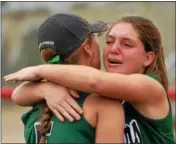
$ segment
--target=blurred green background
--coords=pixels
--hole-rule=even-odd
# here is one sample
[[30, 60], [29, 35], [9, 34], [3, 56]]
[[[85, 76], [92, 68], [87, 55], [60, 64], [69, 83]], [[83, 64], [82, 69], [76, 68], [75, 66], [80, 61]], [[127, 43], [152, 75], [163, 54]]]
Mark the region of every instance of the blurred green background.
[[[56, 13], [65, 13], [67, 12], [76, 14], [85, 18], [90, 22], [97, 20], [102, 20], [108, 22], [112, 22], [117, 20], [117, 18], [122, 16], [125, 14], [133, 14], [146, 17], [153, 21], [158, 27], [162, 35], [163, 40], [164, 52], [166, 60], [167, 71], [169, 80], [169, 87], [175, 87], [175, 2], [1, 2], [2, 35], [2, 77], [7, 74], [14, 72], [24, 67], [29, 66], [40, 64], [42, 60], [40, 60], [36, 34], [37, 34], [37, 30], [41, 23], [49, 16]], [[2, 143], [20, 143], [24, 142], [23, 135], [23, 126], [20, 120], [20, 114], [25, 111], [29, 108], [23, 108], [15, 105], [10, 101], [2, 100]], [[97, 38], [102, 50], [104, 43], [104, 39], [105, 38], [101, 37]], [[2, 86], [17, 86], [9, 83], [5, 83], [2, 79]], [[173, 110], [175, 112], [174, 107]]]

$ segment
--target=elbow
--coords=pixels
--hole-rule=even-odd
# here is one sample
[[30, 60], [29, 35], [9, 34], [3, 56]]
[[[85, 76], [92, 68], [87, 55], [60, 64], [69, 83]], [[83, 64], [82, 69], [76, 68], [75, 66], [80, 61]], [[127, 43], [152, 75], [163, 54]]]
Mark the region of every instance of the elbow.
[[18, 94], [18, 90], [15, 89], [12, 93], [11, 98], [14, 103], [20, 106], [24, 106], [26, 105], [23, 105], [22, 101], [21, 103], [20, 95]]
[[12, 93], [11, 98], [13, 102], [17, 103], [18, 101], [18, 97], [16, 93], [16, 91], [15, 89]]

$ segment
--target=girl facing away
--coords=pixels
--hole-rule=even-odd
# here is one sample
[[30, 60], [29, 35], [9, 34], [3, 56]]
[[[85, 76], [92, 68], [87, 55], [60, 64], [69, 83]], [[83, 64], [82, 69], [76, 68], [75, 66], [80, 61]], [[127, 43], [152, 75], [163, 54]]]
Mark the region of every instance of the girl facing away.
[[[62, 106], [56, 107], [63, 112], [65, 116], [69, 118], [68, 121], [63, 121], [63, 117], [58, 112], [54, 110], [53, 113], [44, 100], [34, 104], [32, 109], [23, 115], [22, 119], [25, 126], [25, 137], [26, 143], [96, 143], [124, 143], [124, 113], [122, 105], [120, 101], [99, 97], [95, 94], [87, 93], [78, 90], [79, 98], [74, 100], [71, 96], [66, 98], [63, 102], [63, 106], [68, 106], [72, 113], [78, 119], [75, 123]], [[60, 63], [63, 65], [85, 65], [93, 67], [96, 69], [100, 69], [100, 57], [99, 46], [96, 41], [94, 33], [100, 33], [105, 31], [107, 26], [104, 22], [99, 22], [92, 24], [90, 24], [82, 18], [72, 14], [57, 14], [50, 17], [42, 23], [39, 29], [38, 34], [39, 47], [42, 60], [49, 65], [57, 65]], [[44, 81], [32, 82], [26, 82], [16, 88], [14, 93], [18, 92], [21, 88], [25, 88], [20, 93], [26, 97], [30, 96], [34, 98], [41, 97], [50, 97], [52, 101], [53, 95], [59, 95], [61, 96], [70, 95], [68, 88], [60, 86], [45, 79]], [[81, 117], [74, 111], [70, 105], [74, 105], [77, 101], [78, 105], [76, 107], [82, 108], [84, 112], [83, 116]], [[61, 121], [58, 120], [59, 117]]]

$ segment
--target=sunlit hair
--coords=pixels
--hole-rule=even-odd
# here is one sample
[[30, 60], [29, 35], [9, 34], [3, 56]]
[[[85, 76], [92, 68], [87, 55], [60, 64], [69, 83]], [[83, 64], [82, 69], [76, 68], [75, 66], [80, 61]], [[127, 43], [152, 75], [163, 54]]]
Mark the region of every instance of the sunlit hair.
[[157, 27], [149, 20], [145, 18], [138, 16], [134, 16], [136, 15], [131, 16], [127, 15], [128, 16], [124, 16], [121, 18], [116, 22], [111, 24], [111, 28], [110, 26], [109, 31], [107, 34], [110, 32], [113, 27], [114, 26], [119, 23], [127, 23], [131, 24], [138, 34], [139, 38], [142, 42], [144, 45], [145, 51], [147, 52], [152, 51], [155, 53], [155, 57], [152, 63], [147, 67], [146, 67], [144, 72], [145, 74], [150, 73], [155, 74], [159, 79], [161, 83], [167, 91], [168, 89], [168, 83], [166, 71], [164, 56], [162, 43], [161, 40], [161, 35]]
[[[45, 106], [43, 112], [41, 116], [40, 123], [41, 123], [39, 128], [38, 131], [40, 132], [41, 136], [39, 143], [42, 144], [46, 143], [46, 136], [45, 136], [48, 132], [50, 129], [51, 125], [50, 120], [51, 122], [51, 118], [53, 114], [51, 110], [49, 108], [45, 102]], [[80, 55], [82, 54], [83, 48], [84, 46], [82, 45], [78, 48], [67, 57], [61, 61], [63, 61], [62, 65], [63, 64], [77, 64], [79, 60]], [[41, 57], [44, 62], [48, 62], [50, 60], [55, 56], [56, 56], [56, 53], [54, 49], [50, 48], [46, 48], [41, 51]], [[92, 42], [92, 38], [93, 38], [91, 34], [84, 42], [85, 46], [87, 44], [91, 46]]]

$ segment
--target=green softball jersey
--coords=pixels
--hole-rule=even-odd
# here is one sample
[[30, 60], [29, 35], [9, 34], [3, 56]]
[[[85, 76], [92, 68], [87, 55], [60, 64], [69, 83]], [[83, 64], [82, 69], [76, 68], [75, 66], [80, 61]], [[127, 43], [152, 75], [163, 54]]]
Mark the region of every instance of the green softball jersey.
[[[51, 127], [49, 131], [46, 136], [47, 143], [95, 143], [95, 128], [90, 125], [85, 119], [82, 115], [82, 117], [81, 120], [71, 123], [66, 120], [63, 122], [59, 121], [55, 115], [54, 114], [51, 120]], [[39, 137], [37, 131], [37, 127], [40, 123], [38, 122], [40, 118], [42, 110], [44, 105], [43, 104], [39, 104], [35, 106], [30, 110], [26, 113], [22, 115], [22, 120], [24, 124], [24, 134], [26, 142], [27, 143], [38, 143], [39, 139]], [[82, 92], [79, 92], [80, 96], [80, 98], [76, 100], [81, 107], [82, 107], [83, 103], [87, 96], [88, 95]]]
[[[125, 113], [125, 139], [124, 137], [125, 143], [129, 143], [152, 144], [174, 144], [174, 134], [173, 129], [172, 122], [171, 105], [170, 107], [168, 115], [165, 118], [156, 120], [148, 118], [139, 113], [129, 102], [125, 101], [123, 104], [124, 109]], [[146, 74], [149, 76], [159, 81], [159, 80], [155, 75], [151, 74]], [[152, 98], [150, 95], [149, 98]]]

